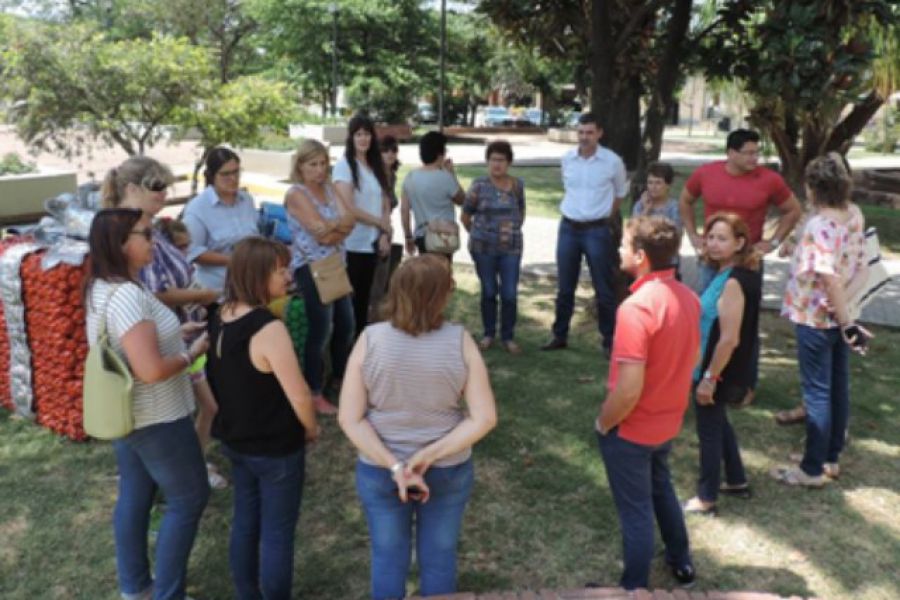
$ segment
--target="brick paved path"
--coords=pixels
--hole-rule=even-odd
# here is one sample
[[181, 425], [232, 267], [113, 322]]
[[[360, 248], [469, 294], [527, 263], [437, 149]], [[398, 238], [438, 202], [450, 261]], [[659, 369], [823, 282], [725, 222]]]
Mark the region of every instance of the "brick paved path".
[[597, 588], [595, 589], [550, 590], [518, 592], [502, 592], [477, 595], [472, 593], [461, 593], [423, 598], [414, 597], [409, 600], [805, 600], [798, 596], [786, 598], [776, 595], [765, 593], [737, 591], [733, 592], [696, 592], [679, 589], [673, 591], [657, 590], [652, 591], [642, 590], [627, 592], [620, 588]]

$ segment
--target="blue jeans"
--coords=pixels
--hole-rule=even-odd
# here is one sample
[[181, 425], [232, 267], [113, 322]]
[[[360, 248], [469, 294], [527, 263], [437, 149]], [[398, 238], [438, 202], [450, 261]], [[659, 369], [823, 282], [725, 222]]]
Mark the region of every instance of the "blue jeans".
[[699, 455], [700, 467], [700, 476], [698, 481], [697, 494], [700, 499], [707, 502], [716, 502], [719, 493], [722, 463], [724, 462], [725, 478], [728, 486], [744, 486], [747, 480], [736, 436], [727, 416], [727, 409], [724, 402], [717, 402], [711, 405], [701, 405], [695, 402], [696, 426], [700, 449]]
[[[699, 280], [699, 284], [698, 296], [702, 294], [718, 273], [718, 269], [698, 260]], [[750, 385], [751, 391], [757, 388], [759, 376], [759, 360], [761, 348], [760, 340], [759, 336], [756, 336], [751, 359], [751, 371], [752, 375]], [[758, 273], [760, 278], [761, 288], [764, 281], [764, 261], [760, 259]]]
[[415, 516], [416, 530], [416, 553], [420, 576], [420, 594], [424, 596], [455, 593], [456, 589], [456, 553], [462, 518], [474, 481], [474, 468], [471, 460], [452, 467], [432, 467], [426, 472], [425, 480], [430, 490], [430, 497], [426, 503], [414, 502], [401, 503], [397, 494], [397, 487], [388, 469], [377, 467], [358, 461], [356, 468], [356, 487], [367, 518], [371, 541], [371, 591], [374, 599], [380, 600], [406, 597], [405, 584], [411, 561], [412, 525]]
[[653, 446], [638, 444], [619, 438], [617, 427], [604, 435], [598, 434], [599, 446], [619, 518], [623, 539], [624, 570], [619, 585], [627, 590], [648, 587], [650, 568], [654, 552], [654, 514], [666, 548], [665, 555], [668, 564], [680, 568], [691, 564], [688, 536], [681, 507], [672, 485], [667, 459], [671, 448], [671, 442]]
[[578, 228], [564, 219], [559, 224], [556, 255], [558, 274], [558, 290], [556, 298], [555, 320], [552, 327], [553, 337], [566, 341], [574, 308], [574, 298], [581, 270], [582, 254], [586, 257], [596, 298], [599, 330], [603, 338], [604, 347], [611, 347], [614, 329], [616, 304], [616, 298], [614, 290], [614, 270], [616, 266], [617, 257], [613, 233], [608, 225], [583, 228]]
[[230, 540], [229, 561], [237, 597], [241, 600], [274, 600], [291, 598], [295, 530], [299, 515], [304, 477], [305, 454], [303, 450], [284, 456], [273, 457], [242, 454], [223, 444], [223, 452], [231, 461], [234, 486], [234, 512]]
[[493, 254], [471, 253], [481, 285], [481, 297], [480, 306], [485, 337], [495, 338], [496, 334], [497, 314], [497, 296], [499, 290], [501, 310], [501, 339], [505, 342], [513, 339], [517, 315], [517, 292], [520, 270], [521, 254]]
[[849, 423], [849, 348], [843, 339], [839, 328], [821, 329], [796, 324], [797, 349], [802, 391], [806, 407], [806, 443], [804, 456], [800, 466], [807, 475], [816, 476], [823, 474], [823, 463], [837, 463], [844, 444]]
[[[152, 587], [154, 600], [185, 598], [187, 566], [200, 519], [210, 494], [205, 462], [191, 418], [183, 418], [173, 422], [156, 424], [136, 430], [124, 438], [113, 442], [119, 473], [118, 499], [114, 511], [113, 519], [119, 587], [123, 595], [139, 594]], [[157, 488], [162, 491], [166, 504], [156, 543], [155, 578], [151, 577], [148, 555], [148, 534], [150, 514]]]
[[295, 271], [295, 280], [304, 300], [308, 324], [308, 329], [303, 356], [303, 374], [313, 394], [321, 394], [324, 386], [324, 354], [331, 335], [331, 366], [334, 377], [342, 378], [354, 338], [354, 316], [351, 296], [346, 296], [326, 305], [322, 305], [308, 265], [303, 265]]

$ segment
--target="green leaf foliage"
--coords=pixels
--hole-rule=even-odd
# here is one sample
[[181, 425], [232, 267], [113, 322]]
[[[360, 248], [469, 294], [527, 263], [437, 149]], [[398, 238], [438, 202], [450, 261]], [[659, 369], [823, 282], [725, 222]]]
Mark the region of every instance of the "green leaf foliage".
[[163, 136], [162, 125], [169, 121], [176, 110], [192, 104], [213, 72], [206, 51], [190, 44], [187, 40], [160, 36], [144, 39], [110, 41], [104, 34], [87, 25], [71, 24], [64, 27], [37, 23], [25, 23], [12, 28], [9, 43], [0, 56], [3, 70], [0, 91], [11, 103], [9, 114], [23, 140], [36, 147], [72, 156], [94, 141], [119, 146], [131, 155], [141, 153]]

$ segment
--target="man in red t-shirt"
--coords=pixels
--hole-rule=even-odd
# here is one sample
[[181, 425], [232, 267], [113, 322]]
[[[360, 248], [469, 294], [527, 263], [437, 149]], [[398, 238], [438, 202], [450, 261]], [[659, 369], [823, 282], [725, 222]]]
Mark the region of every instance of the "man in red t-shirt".
[[[781, 176], [773, 170], [759, 166], [759, 133], [749, 130], [739, 129], [730, 133], [726, 142], [726, 160], [706, 164], [695, 170], [683, 187], [679, 203], [679, 208], [683, 224], [692, 244], [699, 254], [703, 247], [703, 239], [698, 233], [692, 204], [701, 196], [704, 202], [704, 221], [717, 212], [725, 211], [737, 213], [750, 227], [751, 241], [763, 255], [776, 249], [791, 231], [802, 215], [802, 207]], [[781, 216], [774, 235], [768, 240], [762, 239], [765, 218], [770, 204], [779, 208]]]
[[618, 513], [623, 537], [624, 571], [619, 584], [626, 589], [647, 588], [654, 547], [654, 514], [666, 547], [666, 560], [677, 580], [684, 586], [692, 585], [695, 577], [682, 510], [673, 488], [667, 461], [672, 439], [679, 433], [688, 403], [692, 374], [699, 359], [700, 337], [700, 302], [692, 290], [676, 280], [672, 261], [680, 242], [677, 228], [668, 218], [643, 216], [630, 220], [626, 225], [619, 251], [622, 269], [637, 278], [629, 296], [618, 308], [606, 397], [595, 424], [601, 453]]

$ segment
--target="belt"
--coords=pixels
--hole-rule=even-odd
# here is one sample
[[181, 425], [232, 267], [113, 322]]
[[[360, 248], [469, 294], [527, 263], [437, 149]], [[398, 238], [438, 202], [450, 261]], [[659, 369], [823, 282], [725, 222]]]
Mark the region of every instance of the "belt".
[[576, 229], [585, 229], [604, 226], [608, 224], [609, 220], [608, 218], [603, 218], [586, 221], [580, 221], [571, 219], [563, 215], [562, 220]]

